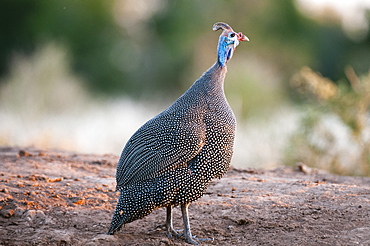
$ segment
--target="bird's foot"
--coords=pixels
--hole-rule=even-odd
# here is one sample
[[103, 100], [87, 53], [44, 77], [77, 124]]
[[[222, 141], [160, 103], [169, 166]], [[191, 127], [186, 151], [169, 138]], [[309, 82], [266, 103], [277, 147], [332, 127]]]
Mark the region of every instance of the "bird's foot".
[[197, 245], [199, 244], [198, 242], [210, 241], [214, 241], [214, 238], [197, 238], [197, 236], [195, 235], [191, 237], [185, 237], [186, 241], [191, 244]]
[[170, 238], [174, 237], [172, 236], [179, 237], [183, 234], [180, 232], [184, 231], [182, 229], [180, 230], [176, 230], [171, 227], [172, 228], [167, 229], [166, 234], [169, 238]]
[[174, 236], [177, 238], [181, 238], [179, 237], [185, 238], [186, 241], [191, 244], [198, 245], [199, 243], [197, 242], [210, 241], [214, 241], [214, 238], [197, 238], [197, 236], [196, 235], [188, 237], [187, 237], [185, 233], [183, 233], [184, 229], [176, 230], [172, 228], [168, 228], [170, 229], [167, 229], [166, 234], [169, 238], [173, 238]]
[[[198, 242], [210, 241], [214, 241], [214, 238], [197, 238], [197, 236], [196, 235], [192, 236], [187, 236], [187, 235], [183, 233], [175, 235], [178, 237], [182, 237], [185, 238], [186, 242], [190, 243], [191, 244], [197, 245], [199, 244]], [[183, 231], [182, 229], [181, 231]]]

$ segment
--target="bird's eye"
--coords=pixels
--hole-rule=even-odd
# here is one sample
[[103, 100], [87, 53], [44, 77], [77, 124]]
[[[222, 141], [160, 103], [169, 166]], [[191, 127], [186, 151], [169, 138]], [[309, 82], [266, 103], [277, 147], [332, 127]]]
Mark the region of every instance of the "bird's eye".
[[230, 36], [231, 38], [235, 37], [235, 33], [231, 33]]

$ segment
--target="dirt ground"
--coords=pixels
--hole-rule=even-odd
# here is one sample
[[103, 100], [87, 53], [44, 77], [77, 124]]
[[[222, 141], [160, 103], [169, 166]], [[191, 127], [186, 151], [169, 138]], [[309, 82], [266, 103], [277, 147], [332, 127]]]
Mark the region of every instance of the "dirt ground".
[[[370, 178], [336, 176], [320, 171], [310, 169], [302, 165], [299, 171], [284, 167], [269, 171], [252, 169], [244, 170], [231, 169], [223, 179], [212, 182], [205, 195], [189, 207], [190, 219], [193, 234], [200, 238], [213, 238], [215, 240], [201, 243], [205, 245], [370, 245]], [[0, 150], [0, 245], [187, 245], [182, 238], [167, 239], [164, 231], [165, 209], [159, 209], [143, 219], [128, 224], [119, 232], [112, 236], [106, 234], [118, 195], [115, 191], [115, 169], [118, 156], [110, 155], [89, 155], [57, 151], [48, 151], [29, 148], [24, 149], [3, 147]], [[174, 208], [174, 228], [182, 229], [180, 208]]]

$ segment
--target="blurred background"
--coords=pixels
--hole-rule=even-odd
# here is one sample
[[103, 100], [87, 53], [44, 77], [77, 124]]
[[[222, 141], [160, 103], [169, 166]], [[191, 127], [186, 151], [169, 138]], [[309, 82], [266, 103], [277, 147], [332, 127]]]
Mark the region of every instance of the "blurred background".
[[60, 149], [99, 154], [110, 153], [119, 155], [128, 138], [145, 122], [163, 110], [175, 100], [205, 71], [216, 61], [216, 50], [219, 33], [211, 30], [214, 22], [228, 22], [236, 31], [245, 33], [252, 41], [240, 44], [229, 64], [225, 87], [227, 97], [237, 117], [238, 129], [232, 166], [243, 168], [268, 168], [299, 163], [344, 175], [370, 175], [370, 119], [369, 115], [370, 95], [370, 0], [337, 1], [329, 0], [236, 1], [104, 0], [87, 1], [61, 0], [20, 1], [0, 0], [0, 146], [33, 146], [39, 148]]

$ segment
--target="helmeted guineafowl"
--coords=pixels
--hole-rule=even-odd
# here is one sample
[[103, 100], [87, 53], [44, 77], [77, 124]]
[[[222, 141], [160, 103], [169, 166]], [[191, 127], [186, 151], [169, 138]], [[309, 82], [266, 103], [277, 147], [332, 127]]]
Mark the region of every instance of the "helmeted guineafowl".
[[194, 240], [200, 240], [192, 236], [188, 216], [188, 207], [190, 203], [200, 198], [206, 190], [211, 180], [215, 178], [220, 178], [228, 170], [233, 151], [236, 122], [235, 117], [224, 95], [224, 80], [227, 70], [226, 65], [240, 41], [248, 41], [247, 37], [241, 33], [235, 33], [227, 23], [216, 23], [213, 27], [214, 31], [222, 29], [218, 44], [218, 61], [196, 81], [189, 89], [164, 111], [147, 122], [133, 134], [124, 148], [118, 163], [116, 175], [117, 187], [120, 192], [119, 200], [114, 213], [108, 235], [120, 229], [122, 225], [144, 217], [149, 214], [155, 209], [162, 207], [167, 207], [166, 232], [169, 237], [179, 234], [172, 228], [172, 206], [181, 205], [184, 224], [184, 236], [188, 243], [199, 244]]

